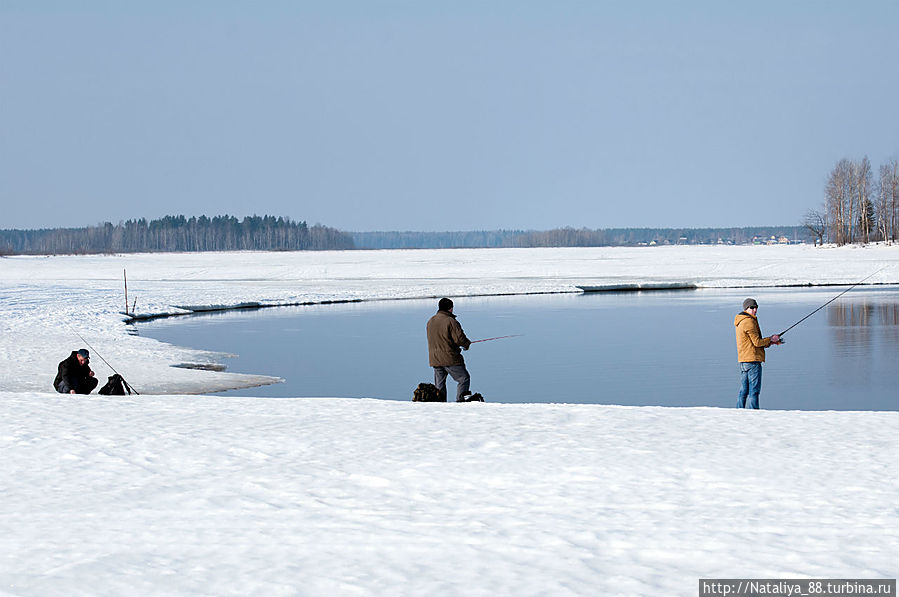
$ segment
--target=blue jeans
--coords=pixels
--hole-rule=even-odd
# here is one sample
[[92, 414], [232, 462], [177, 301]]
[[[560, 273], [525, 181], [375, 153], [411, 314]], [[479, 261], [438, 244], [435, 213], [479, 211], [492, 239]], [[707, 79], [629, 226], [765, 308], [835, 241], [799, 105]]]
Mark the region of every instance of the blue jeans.
[[461, 401], [464, 396], [470, 393], [470, 376], [464, 364], [462, 365], [440, 367], [434, 367], [435, 379], [435, 385], [444, 401], [446, 397], [446, 380], [448, 373], [457, 383], [457, 401]]
[[759, 396], [761, 388], [762, 378], [762, 362], [739, 362], [741, 373], [741, 388], [737, 399], [736, 408], [744, 408], [747, 396], [749, 399], [749, 408], [755, 409], [759, 409]]

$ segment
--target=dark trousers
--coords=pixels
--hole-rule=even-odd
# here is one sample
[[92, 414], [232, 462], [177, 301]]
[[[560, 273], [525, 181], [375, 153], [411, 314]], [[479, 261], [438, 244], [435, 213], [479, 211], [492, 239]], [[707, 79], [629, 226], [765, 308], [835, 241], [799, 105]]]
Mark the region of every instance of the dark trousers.
[[456, 401], [461, 401], [464, 396], [470, 394], [470, 376], [464, 364], [459, 365], [440, 367], [434, 367], [435, 384], [442, 399], [446, 399], [446, 380], [448, 374], [458, 383], [457, 388]]
[[94, 377], [88, 377], [78, 381], [76, 387], [70, 387], [65, 379], [61, 380], [54, 388], [60, 393], [68, 394], [73, 388], [77, 394], [89, 394], [98, 386], [98, 380]]

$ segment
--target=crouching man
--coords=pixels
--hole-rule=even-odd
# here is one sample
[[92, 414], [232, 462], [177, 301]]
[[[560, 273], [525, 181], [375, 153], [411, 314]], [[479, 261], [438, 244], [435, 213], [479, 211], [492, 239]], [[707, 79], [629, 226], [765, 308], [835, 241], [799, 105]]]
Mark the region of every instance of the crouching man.
[[96, 388], [99, 383], [89, 365], [90, 356], [88, 350], [81, 349], [72, 352], [70, 356], [58, 364], [58, 373], [53, 383], [56, 392], [67, 394], [88, 394]]

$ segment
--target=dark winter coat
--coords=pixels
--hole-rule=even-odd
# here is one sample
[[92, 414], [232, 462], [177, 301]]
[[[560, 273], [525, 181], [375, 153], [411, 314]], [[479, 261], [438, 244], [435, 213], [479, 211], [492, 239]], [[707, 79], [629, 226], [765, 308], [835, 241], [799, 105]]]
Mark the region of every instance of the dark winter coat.
[[467, 350], [471, 343], [465, 334], [455, 316], [451, 312], [439, 310], [427, 323], [427, 335], [429, 354], [429, 364], [433, 367], [443, 367], [461, 365], [465, 364], [461, 353], [461, 349]]
[[91, 386], [91, 389], [97, 385], [97, 381], [91, 377], [91, 370], [88, 363], [82, 365], [78, 360], [77, 355], [77, 351], [73, 351], [69, 357], [59, 363], [58, 368], [58, 373], [53, 383], [55, 389], [60, 392], [67, 393], [71, 390], [81, 393], [86, 386]]

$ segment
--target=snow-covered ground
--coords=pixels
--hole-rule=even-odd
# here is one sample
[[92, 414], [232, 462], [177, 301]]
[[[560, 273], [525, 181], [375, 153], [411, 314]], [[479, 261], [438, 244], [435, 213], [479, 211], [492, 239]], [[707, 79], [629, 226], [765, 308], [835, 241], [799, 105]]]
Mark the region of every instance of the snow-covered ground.
[[[699, 577], [896, 577], [899, 567], [899, 412], [757, 412], [703, 408], [636, 408], [589, 405], [434, 404], [352, 399], [256, 399], [184, 394], [261, 383], [265, 378], [174, 368], [170, 364], [214, 361], [217, 357], [129, 334], [123, 316], [122, 270], [127, 268], [130, 295], [141, 314], [187, 312], [187, 306], [575, 291], [575, 285], [681, 281], [716, 287], [855, 282], [884, 267], [869, 283], [899, 283], [899, 247], [835, 248], [776, 246], [201, 254], [0, 258], [0, 535], [0, 595], [696, 595]], [[130, 397], [71, 397], [54, 394], [50, 386], [57, 362], [82, 345], [79, 333], [143, 394]], [[96, 358], [91, 361], [101, 380], [111, 372]]]
[[0, 594], [38, 597], [84, 595], [509, 595], [697, 595], [697, 578], [895, 577], [899, 560], [899, 413], [738, 411], [734, 409], [629, 407], [582, 405], [425, 404], [355, 399], [267, 399], [167, 396], [73, 398], [33, 393], [0, 395], [4, 411], [0, 427], [3, 458], [0, 500]]

